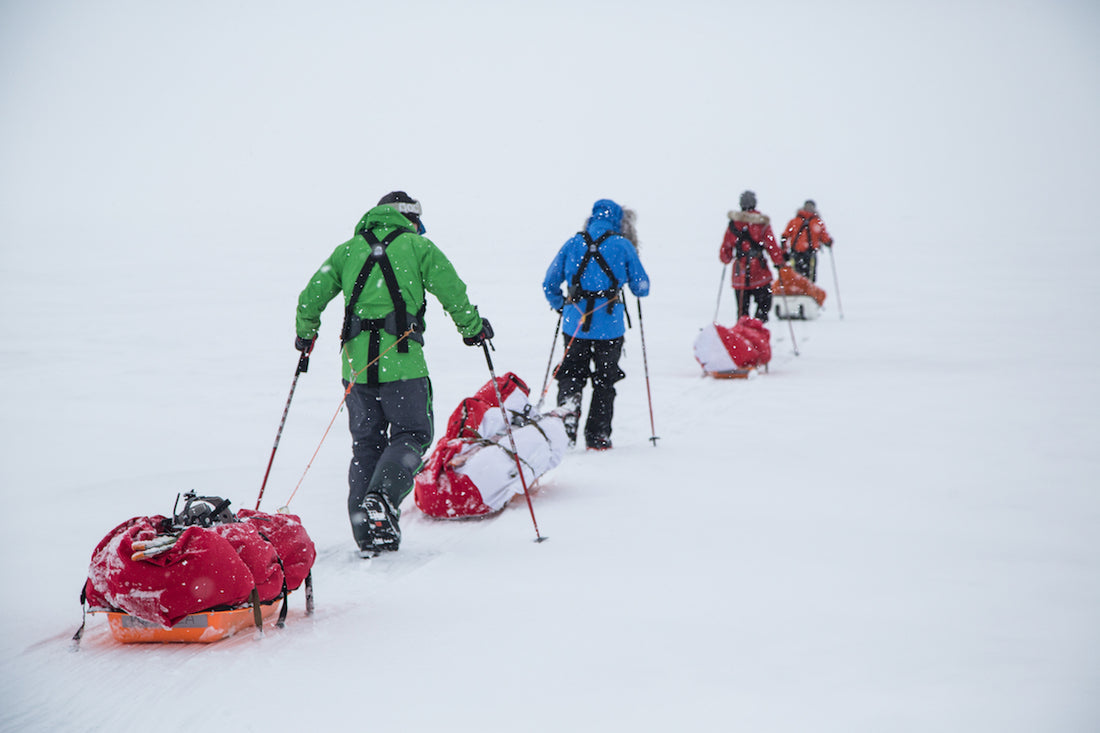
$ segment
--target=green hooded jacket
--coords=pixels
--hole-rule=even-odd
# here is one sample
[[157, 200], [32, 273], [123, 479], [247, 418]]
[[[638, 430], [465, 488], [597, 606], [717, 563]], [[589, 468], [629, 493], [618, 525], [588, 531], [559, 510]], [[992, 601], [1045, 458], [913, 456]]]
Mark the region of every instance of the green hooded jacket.
[[[322, 311], [335, 296], [342, 291], [345, 309], [355, 283], [370, 254], [370, 247], [361, 232], [371, 229], [380, 241], [397, 228], [408, 230], [391, 241], [386, 250], [408, 310], [412, 314], [419, 312], [425, 302], [426, 292], [431, 292], [450, 316], [463, 337], [475, 336], [482, 331], [482, 321], [476, 309], [468, 300], [465, 283], [459, 278], [452, 264], [430, 239], [415, 233], [417, 228], [391, 205], [381, 205], [373, 208], [362, 217], [352, 238], [338, 247], [312, 277], [299, 297], [296, 319], [296, 334], [303, 339], [311, 339], [317, 335]], [[401, 353], [394, 345], [399, 337], [382, 330], [378, 382], [405, 380], [429, 376], [422, 345], [409, 338], [407, 353]], [[371, 271], [354, 310], [360, 318], [379, 319], [395, 310], [380, 267], [374, 266]], [[364, 331], [345, 344], [342, 373], [344, 380], [364, 383], [368, 381], [368, 364], [369, 332]]]

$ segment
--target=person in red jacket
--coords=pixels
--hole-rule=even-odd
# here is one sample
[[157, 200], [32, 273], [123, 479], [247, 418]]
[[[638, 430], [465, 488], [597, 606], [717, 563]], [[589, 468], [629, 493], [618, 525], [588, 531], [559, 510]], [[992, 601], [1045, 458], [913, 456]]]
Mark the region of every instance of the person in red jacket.
[[742, 192], [739, 202], [741, 210], [728, 212], [730, 221], [720, 249], [719, 258], [725, 264], [733, 263], [732, 286], [737, 294], [738, 318], [748, 314], [750, 297], [756, 300], [755, 317], [762, 322], [767, 322], [772, 301], [771, 284], [773, 277], [767, 263], [765, 251], [777, 268], [786, 266], [782, 248], [776, 243], [769, 218], [756, 210], [757, 201], [755, 193], [751, 190]]
[[790, 255], [795, 271], [811, 280], [816, 281], [817, 252], [821, 246], [832, 247], [833, 241], [817, 211], [814, 200], [806, 200], [803, 206], [789, 222], [781, 238], [784, 252]]

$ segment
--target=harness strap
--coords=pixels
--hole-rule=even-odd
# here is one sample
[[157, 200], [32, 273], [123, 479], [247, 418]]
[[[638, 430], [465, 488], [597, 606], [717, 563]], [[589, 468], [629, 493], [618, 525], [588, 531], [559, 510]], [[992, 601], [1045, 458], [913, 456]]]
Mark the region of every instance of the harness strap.
[[[384, 239], [379, 240], [373, 230], [365, 230], [360, 232], [371, 248], [371, 252], [359, 273], [345, 309], [345, 317], [341, 335], [341, 346], [364, 331], [369, 331], [368, 359], [371, 363], [367, 375], [369, 385], [379, 384], [379, 371], [378, 358], [380, 354], [381, 336], [389, 318], [366, 319], [355, 316], [354, 309], [375, 264], [379, 266], [394, 309], [392, 314], [397, 334], [407, 332], [409, 325], [409, 314], [391, 263], [386, 254], [386, 248], [399, 236], [410, 230], [398, 228], [389, 233]], [[399, 353], [408, 353], [409, 347], [406, 339], [399, 342], [397, 348]]]
[[[595, 302], [597, 298], [609, 299], [606, 307], [608, 314], [612, 313], [621, 289], [619, 282], [610, 266], [599, 250], [601, 244], [616, 232], [608, 230], [595, 240], [591, 238], [587, 231], [583, 230], [579, 233], [583, 238], [587, 247], [586, 251], [572, 279], [570, 291], [570, 298], [573, 303], [581, 299], [585, 300], [585, 313], [591, 313], [595, 308]], [[611, 282], [611, 288], [599, 290], [586, 290], [581, 285], [581, 278], [590, 261], [595, 261]], [[586, 315], [583, 319], [582, 332], [590, 331], [592, 319]]]
[[806, 251], [813, 250], [812, 233], [810, 230], [810, 225], [813, 218], [812, 216], [809, 218], [802, 218], [801, 216], [802, 223], [795, 235], [795, 245], [797, 245], [804, 231], [806, 234]]

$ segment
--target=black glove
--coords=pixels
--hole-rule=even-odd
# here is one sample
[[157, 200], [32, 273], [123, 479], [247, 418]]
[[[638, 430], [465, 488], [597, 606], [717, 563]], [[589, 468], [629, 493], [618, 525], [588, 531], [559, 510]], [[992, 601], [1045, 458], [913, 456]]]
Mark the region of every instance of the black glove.
[[313, 349], [317, 336], [309, 339], [305, 339], [299, 336], [296, 336], [295, 343], [295, 349], [306, 355], [310, 354]]
[[832, 248], [833, 244], [834, 244], [834, 240], [830, 240], [826, 242], [823, 244], [827, 247]]
[[490, 323], [486, 318], [482, 318], [482, 329], [477, 335], [462, 338], [465, 344], [471, 346], [479, 346], [484, 342], [490, 340], [494, 337], [494, 333]]

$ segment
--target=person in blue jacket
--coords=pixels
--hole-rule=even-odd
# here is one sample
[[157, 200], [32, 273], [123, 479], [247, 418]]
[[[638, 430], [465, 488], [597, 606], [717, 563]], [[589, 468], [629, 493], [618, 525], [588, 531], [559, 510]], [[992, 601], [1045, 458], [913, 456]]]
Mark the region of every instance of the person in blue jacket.
[[[636, 297], [648, 296], [650, 286], [648, 276], [638, 257], [634, 229], [634, 212], [609, 199], [596, 200], [584, 228], [563, 245], [548, 268], [543, 283], [544, 293], [552, 308], [562, 314], [563, 332], [566, 350], [556, 376], [558, 383], [557, 405], [570, 408], [564, 424], [572, 446], [576, 442], [584, 387], [590, 377], [592, 381], [592, 392], [584, 433], [586, 447], [594, 451], [612, 448], [611, 439], [615, 383], [626, 376], [619, 366], [625, 335], [623, 288], [627, 286]], [[566, 295], [560, 290], [564, 283]]]

